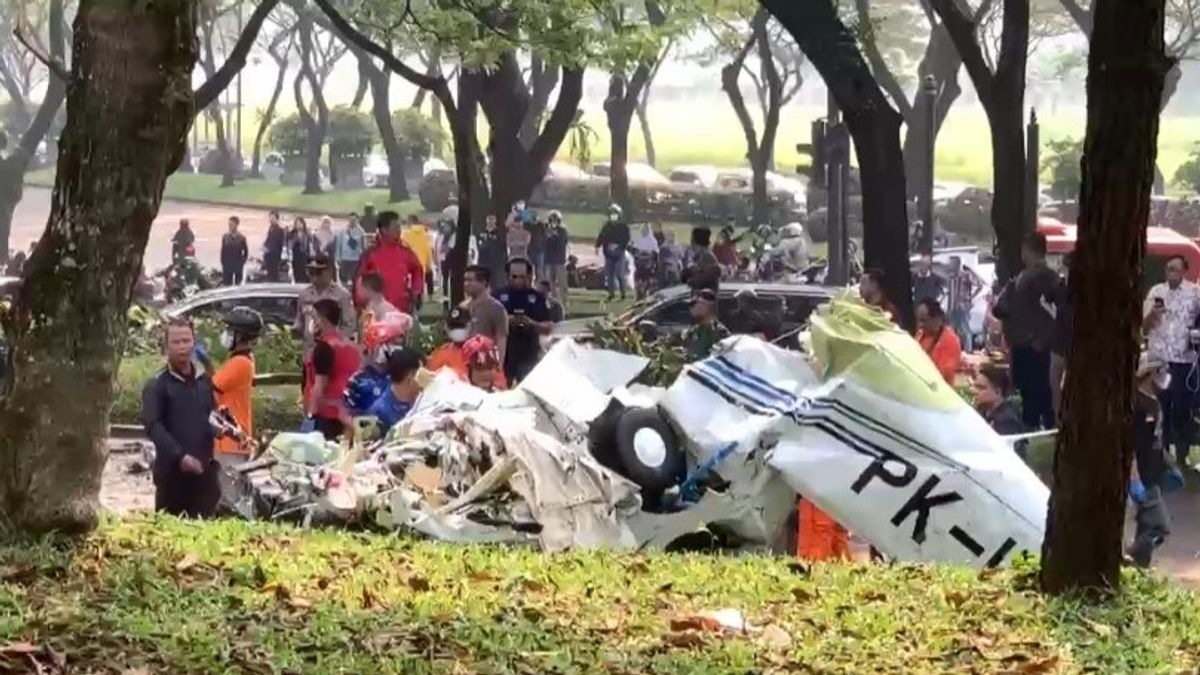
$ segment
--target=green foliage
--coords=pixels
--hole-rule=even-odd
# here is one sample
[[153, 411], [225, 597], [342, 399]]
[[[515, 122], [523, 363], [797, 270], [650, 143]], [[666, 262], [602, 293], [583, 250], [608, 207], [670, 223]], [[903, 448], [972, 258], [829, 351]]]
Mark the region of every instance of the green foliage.
[[1081, 180], [1081, 163], [1083, 151], [1083, 140], [1067, 137], [1047, 142], [1042, 164], [1042, 169], [1051, 173], [1051, 193], [1054, 198], [1060, 200], [1072, 200], [1078, 197]]
[[442, 146], [446, 141], [446, 131], [429, 116], [411, 108], [402, 108], [392, 113], [392, 122], [397, 138], [405, 157], [416, 164], [422, 163], [431, 157], [434, 148]]
[[593, 158], [592, 150], [599, 140], [599, 135], [595, 129], [583, 119], [582, 110], [576, 114], [569, 131], [568, 138], [569, 147], [568, 155], [575, 164], [582, 169], [590, 171]]
[[330, 122], [328, 140], [330, 153], [335, 157], [362, 157], [369, 154], [376, 140], [377, 130], [370, 116], [349, 106], [336, 106], [330, 110]]
[[298, 114], [294, 113], [279, 117], [272, 124], [268, 133], [268, 141], [271, 147], [284, 156], [300, 156], [304, 154], [307, 136], [306, 130]]
[[1188, 159], [1181, 164], [1176, 170], [1173, 178], [1175, 183], [1185, 187], [1193, 192], [1200, 192], [1200, 144], [1197, 144], [1193, 149]]
[[[1144, 573], [1124, 572], [1122, 593], [1112, 600], [1043, 597], [1032, 588], [1033, 566], [986, 574], [954, 566], [823, 564], [803, 566], [785, 557], [574, 551], [549, 556], [529, 547], [442, 544], [399, 537], [245, 523], [233, 520], [194, 522], [149, 514], [105, 522], [87, 539], [0, 539], [0, 672], [52, 672], [55, 659], [67, 659], [75, 672], [221, 673], [236, 672], [350, 673], [563, 672], [683, 673], [811, 672], [996, 673], [1120, 673], [1197, 672], [1200, 609], [1194, 595]], [[725, 608], [740, 611], [752, 629], [723, 633], [704, 626], [697, 614]]]
[[687, 363], [686, 353], [681, 344], [676, 341], [662, 340], [648, 340], [635, 328], [619, 328], [601, 323], [590, 325], [594, 345], [598, 348], [642, 356], [650, 360], [649, 366], [639, 377], [637, 381], [645, 385], [667, 387], [673, 384]]

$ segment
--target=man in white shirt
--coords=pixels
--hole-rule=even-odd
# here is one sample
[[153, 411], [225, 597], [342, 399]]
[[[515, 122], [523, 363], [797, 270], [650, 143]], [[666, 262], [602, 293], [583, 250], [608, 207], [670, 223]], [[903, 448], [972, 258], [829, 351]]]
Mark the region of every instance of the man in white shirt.
[[1196, 347], [1189, 338], [1200, 312], [1200, 287], [1183, 278], [1189, 267], [1187, 260], [1181, 256], [1173, 256], [1166, 263], [1166, 281], [1155, 286], [1148, 292], [1144, 307], [1144, 329], [1148, 338], [1147, 352], [1150, 358], [1169, 364], [1170, 382], [1159, 394], [1163, 424], [1163, 441], [1165, 445], [1174, 444], [1178, 463], [1184, 467], [1194, 436], [1192, 417], [1194, 391], [1200, 383], [1200, 373], [1192, 373], [1196, 366]]

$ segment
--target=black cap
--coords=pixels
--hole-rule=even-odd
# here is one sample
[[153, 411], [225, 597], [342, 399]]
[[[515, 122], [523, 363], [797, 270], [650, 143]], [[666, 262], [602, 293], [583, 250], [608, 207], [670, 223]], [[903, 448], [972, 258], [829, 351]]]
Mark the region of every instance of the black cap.
[[330, 269], [332, 265], [330, 257], [327, 253], [318, 253], [311, 258], [307, 265], [307, 268], [313, 270], [323, 270]]
[[717, 303], [717, 294], [708, 288], [697, 291], [693, 296], [692, 301], [693, 303], [701, 301], [712, 303]]
[[470, 316], [469, 312], [465, 307], [457, 306], [450, 309], [447, 314], [446, 321], [448, 328], [465, 328], [469, 326], [470, 322]]

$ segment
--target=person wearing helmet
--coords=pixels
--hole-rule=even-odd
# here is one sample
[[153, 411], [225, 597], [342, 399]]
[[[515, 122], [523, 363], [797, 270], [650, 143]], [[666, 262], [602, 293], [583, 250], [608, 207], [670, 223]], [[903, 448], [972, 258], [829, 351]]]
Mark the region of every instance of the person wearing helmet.
[[797, 222], [786, 224], [780, 231], [780, 240], [775, 250], [777, 254], [781, 256], [786, 267], [793, 272], [803, 271], [809, 264], [810, 243], [802, 225]]
[[421, 388], [417, 376], [421, 368], [421, 357], [414, 351], [407, 348], [399, 348], [389, 353], [386, 360], [386, 368], [389, 385], [383, 394], [372, 405], [366, 413], [378, 420], [380, 431], [385, 434], [397, 423], [406, 417], [421, 392]]
[[607, 221], [602, 228], [596, 240], [596, 251], [603, 254], [605, 280], [609, 301], [613, 300], [615, 294], [619, 286], [621, 299], [625, 299], [627, 290], [624, 276], [625, 256], [631, 241], [630, 229], [625, 221], [622, 208], [616, 204], [612, 204], [609, 208]]
[[343, 398], [346, 419], [342, 422], [348, 426], [353, 417], [365, 415], [371, 407], [386, 391], [390, 384], [387, 367], [387, 355], [402, 342], [413, 324], [412, 317], [396, 312], [379, 317], [366, 326], [363, 341], [366, 354], [362, 368], [352, 375], [346, 386]]
[[[489, 337], [481, 335], [470, 337], [470, 314], [465, 307], [453, 307], [447, 315], [446, 322], [449, 341], [435, 349], [429, 356], [426, 362], [426, 368], [432, 372], [448, 368], [464, 381], [470, 381], [469, 364], [467, 353], [467, 343], [472, 344], [477, 351], [481, 339], [491, 346], [491, 351], [496, 352], [495, 342]], [[494, 379], [499, 388], [503, 388], [507, 385], [503, 373], [499, 368], [497, 359], [496, 371]]]
[[470, 384], [487, 392], [492, 392], [505, 389], [505, 381], [494, 342], [485, 336], [479, 335], [471, 338], [463, 345], [462, 351], [467, 367], [467, 380]]
[[[213, 372], [211, 380], [218, 409], [227, 408], [243, 432], [245, 438], [252, 438], [253, 433], [252, 392], [255, 370], [253, 347], [264, 328], [264, 322], [260, 314], [249, 307], [237, 306], [222, 318], [226, 328], [222, 336], [222, 346], [229, 351], [229, 356], [221, 366]], [[222, 437], [215, 442], [215, 458], [223, 464], [237, 463], [246, 459], [252, 449], [232, 438]]]
[[544, 249], [545, 278], [549, 281], [553, 293], [565, 307], [567, 301], [568, 287], [566, 266], [568, 261], [569, 249], [569, 232], [563, 222], [562, 214], [558, 211], [550, 211]]

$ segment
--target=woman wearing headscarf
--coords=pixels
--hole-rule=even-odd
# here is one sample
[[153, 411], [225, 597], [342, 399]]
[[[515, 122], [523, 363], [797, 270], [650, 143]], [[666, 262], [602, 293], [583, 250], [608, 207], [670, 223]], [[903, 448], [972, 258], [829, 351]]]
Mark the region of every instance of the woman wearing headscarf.
[[643, 223], [640, 228], [638, 236], [633, 239], [632, 245], [634, 260], [634, 275], [636, 294], [636, 298], [642, 298], [652, 291], [657, 279], [659, 243], [649, 223]]

